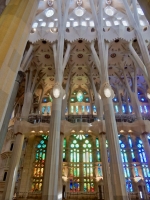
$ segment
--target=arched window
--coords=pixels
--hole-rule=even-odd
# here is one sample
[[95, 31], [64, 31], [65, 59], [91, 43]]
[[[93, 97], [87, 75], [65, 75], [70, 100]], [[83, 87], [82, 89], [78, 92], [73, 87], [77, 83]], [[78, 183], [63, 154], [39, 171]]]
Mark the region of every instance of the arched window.
[[46, 153], [47, 144], [48, 136], [42, 135], [40, 141], [36, 147], [36, 153], [34, 166], [33, 177], [32, 187], [32, 191], [41, 191], [42, 189], [43, 178], [44, 170], [45, 163]]
[[94, 181], [93, 176], [92, 149], [92, 145], [91, 141], [92, 137], [88, 135], [73, 135], [72, 137], [71, 135], [70, 150], [70, 191], [80, 191], [81, 189], [81, 184], [83, 189], [84, 187], [84, 191], [94, 191]]

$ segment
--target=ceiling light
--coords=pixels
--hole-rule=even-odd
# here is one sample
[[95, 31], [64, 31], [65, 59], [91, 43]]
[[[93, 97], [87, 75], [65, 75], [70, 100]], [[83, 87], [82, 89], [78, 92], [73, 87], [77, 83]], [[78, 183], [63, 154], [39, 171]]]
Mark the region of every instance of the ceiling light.
[[125, 131], [123, 130], [119, 131], [122, 133]]
[[74, 11], [75, 15], [79, 17], [83, 16], [84, 12], [85, 12], [84, 8], [80, 7], [77, 7]]
[[137, 8], [138, 14], [143, 15], [144, 15], [144, 13], [142, 9], [141, 8]]
[[43, 21], [43, 19], [39, 19], [38, 21]]
[[59, 98], [61, 93], [61, 89], [59, 85], [57, 83], [53, 88], [53, 94], [54, 98]]
[[107, 6], [107, 8], [106, 6], [104, 10], [105, 12], [108, 16], [113, 16], [115, 12], [113, 7], [109, 6]]
[[89, 18], [85, 18], [86, 21], [87, 19], [87, 21], [91, 19]]
[[50, 8], [46, 10], [45, 13], [46, 17], [50, 17], [54, 15], [54, 11], [55, 12], [53, 8]]
[[70, 21], [73, 21], [75, 19], [71, 18], [70, 17]]
[[105, 97], [110, 98], [111, 96], [111, 89], [107, 87], [105, 88], [104, 89], [104, 93]]

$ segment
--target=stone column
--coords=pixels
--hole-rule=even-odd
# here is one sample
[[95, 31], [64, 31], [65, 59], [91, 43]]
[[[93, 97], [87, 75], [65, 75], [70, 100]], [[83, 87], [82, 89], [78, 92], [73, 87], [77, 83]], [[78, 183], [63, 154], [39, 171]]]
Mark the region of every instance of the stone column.
[[145, 152], [147, 163], [150, 170], [150, 145], [147, 137], [147, 133], [144, 133], [140, 135], [141, 140], [142, 140]]
[[23, 76], [23, 72], [19, 71], [16, 78], [13, 88], [10, 99], [9, 100], [8, 107], [7, 107], [3, 123], [2, 124], [1, 130], [0, 133], [0, 153], [2, 149], [2, 148], [5, 138], [7, 132], [8, 126], [10, 120], [11, 114], [12, 114], [15, 100], [18, 90], [20, 83], [22, 80]]
[[24, 140], [24, 135], [22, 133], [18, 133], [17, 132], [16, 137], [13, 150], [11, 157], [9, 170], [8, 171], [8, 175], [6, 180], [6, 184], [4, 190], [2, 198], [4, 200], [11, 200], [13, 198], [15, 185], [17, 177], [19, 164], [22, 150], [22, 148]]
[[28, 138], [28, 142], [27, 144], [26, 151], [23, 164], [22, 174], [19, 186], [19, 192], [20, 194], [25, 193], [27, 196], [28, 192], [32, 189], [30, 188], [29, 187], [30, 183], [32, 174], [33, 174], [32, 167], [33, 169], [33, 162], [35, 158], [35, 150], [34, 146], [35, 142], [35, 137], [34, 135], [30, 135]]
[[13, 87], [18, 70], [19, 69], [24, 50], [28, 39], [31, 28], [31, 26], [32, 22], [37, 10], [39, 0], [32, 0], [26, 1], [22, 0], [18, 1], [19, 0], [10, 0], [10, 1], [3, 12], [0, 18], [0, 50], [1, 54], [0, 61], [0, 100], [1, 98], [0, 107], [0, 129], [3, 123], [6, 111], [10, 98]]
[[60, 153], [59, 155], [60, 145], [60, 133], [61, 115], [62, 98], [61, 97], [57, 98], [58, 99], [53, 98], [52, 112], [50, 126], [49, 137], [47, 149], [47, 153], [45, 166], [45, 170], [43, 184], [42, 200], [57, 200], [58, 196], [58, 180], [59, 162], [60, 157], [59, 159]]
[[101, 155], [102, 167], [103, 175], [104, 191], [105, 200], [113, 200], [113, 196], [111, 182], [110, 171], [108, 161], [107, 153], [106, 144], [106, 139], [105, 134], [103, 131], [101, 134], [100, 132], [99, 139], [100, 149]]
[[60, 133], [60, 145], [59, 149], [60, 147], [59, 152], [59, 164], [58, 179], [58, 199], [61, 200], [62, 200], [62, 174], [63, 160], [63, 148], [64, 134], [62, 133]]

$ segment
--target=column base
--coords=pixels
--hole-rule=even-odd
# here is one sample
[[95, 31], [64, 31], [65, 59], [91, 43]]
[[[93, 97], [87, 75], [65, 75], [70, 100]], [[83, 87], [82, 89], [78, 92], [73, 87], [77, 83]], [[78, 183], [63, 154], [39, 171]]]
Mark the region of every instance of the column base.
[[127, 196], [114, 196], [113, 199], [116, 200], [129, 200], [129, 197]]

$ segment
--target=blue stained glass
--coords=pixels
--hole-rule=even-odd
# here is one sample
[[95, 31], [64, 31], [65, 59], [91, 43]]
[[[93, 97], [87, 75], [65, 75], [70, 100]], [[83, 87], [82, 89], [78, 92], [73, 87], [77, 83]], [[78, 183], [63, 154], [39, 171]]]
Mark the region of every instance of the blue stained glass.
[[126, 168], [127, 176], [130, 177], [130, 175], [129, 168]]
[[89, 114], [90, 111], [89, 106], [86, 106], [86, 109]]
[[148, 106], [144, 105], [145, 112], [147, 113], [148, 112], [147, 107]]
[[122, 162], [124, 162], [124, 160], [123, 153], [121, 151]]
[[116, 113], [118, 113], [119, 112], [118, 107], [116, 104], [115, 107]]
[[122, 110], [124, 114], [125, 113], [125, 109], [123, 104], [122, 106]]
[[142, 114], [143, 111], [142, 106], [140, 106], [140, 110]]
[[147, 173], [145, 168], [143, 168], [144, 177], [147, 177]]
[[140, 148], [142, 147], [141, 144], [138, 144], [137, 147]]
[[125, 152], [124, 155], [125, 162], [128, 162], [127, 155]]
[[93, 108], [93, 112], [96, 113], [97, 111], [96, 110], [96, 106], [94, 104]]
[[141, 162], [145, 162], [143, 160], [142, 154], [140, 153], [139, 153]]
[[139, 175], [137, 167], [134, 167], [134, 169], [136, 177], [140, 176]]
[[146, 155], [145, 157], [145, 152], [142, 152], [143, 156], [144, 162], [147, 162]]
[[124, 173], [126, 179], [127, 177], [126, 169], [124, 167]]
[[150, 178], [150, 172], [148, 168], [147, 169], [147, 173], [149, 178]]
[[129, 104], [129, 112], [132, 113], [132, 108]]
[[49, 115], [50, 111], [50, 106], [48, 106], [47, 108], [47, 112]]
[[121, 144], [121, 148], [125, 148], [125, 145], [123, 144]]
[[134, 146], [132, 145], [132, 141], [133, 140], [129, 139], [129, 143], [130, 147]]
[[150, 183], [146, 183], [148, 193], [149, 191], [150, 193]]

